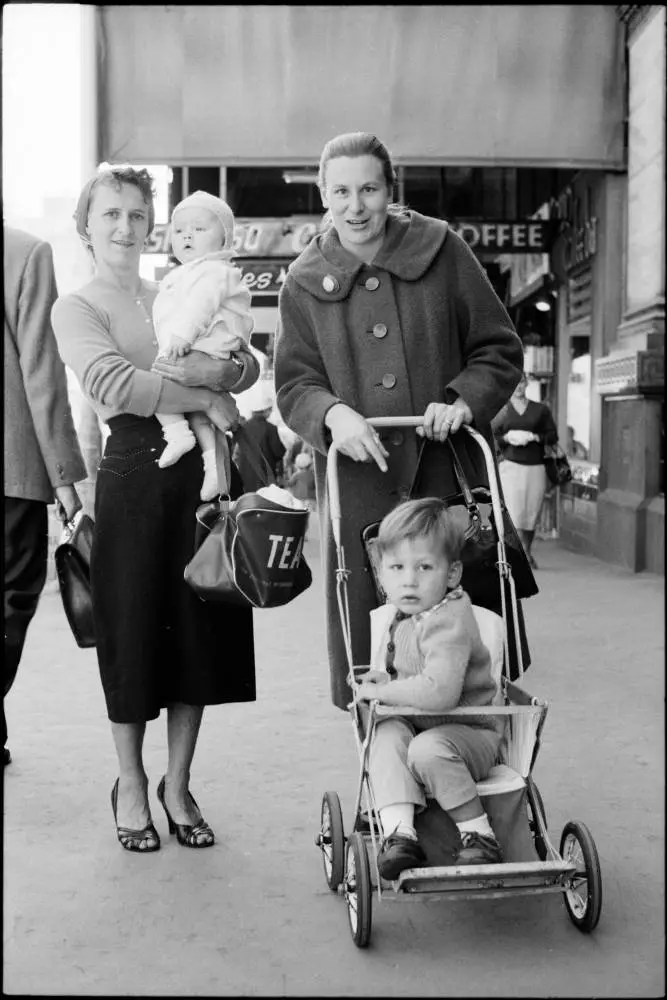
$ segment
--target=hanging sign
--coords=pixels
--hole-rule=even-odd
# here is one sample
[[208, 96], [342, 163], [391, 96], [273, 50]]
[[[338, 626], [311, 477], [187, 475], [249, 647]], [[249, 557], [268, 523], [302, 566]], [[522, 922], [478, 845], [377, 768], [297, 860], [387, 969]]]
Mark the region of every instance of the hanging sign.
[[557, 229], [551, 221], [528, 219], [515, 221], [494, 221], [458, 220], [450, 224], [450, 228], [465, 240], [473, 250], [482, 250], [501, 253], [528, 253], [539, 254], [548, 252]]
[[[472, 250], [502, 253], [547, 253], [559, 224], [548, 220], [530, 219], [505, 221], [497, 220], [458, 219], [450, 223], [450, 228], [465, 240]], [[240, 257], [296, 257], [322, 229], [322, 216], [312, 216], [293, 219], [236, 219], [232, 250]], [[146, 253], [160, 253], [167, 254], [171, 252], [168, 223], [161, 223], [156, 225], [146, 244]]]

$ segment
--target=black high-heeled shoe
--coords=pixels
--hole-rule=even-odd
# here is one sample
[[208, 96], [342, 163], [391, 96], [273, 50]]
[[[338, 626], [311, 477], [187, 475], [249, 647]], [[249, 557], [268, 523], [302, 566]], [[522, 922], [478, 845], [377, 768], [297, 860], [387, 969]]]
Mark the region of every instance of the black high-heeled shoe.
[[[157, 795], [166, 815], [170, 834], [176, 833], [178, 843], [184, 846], [192, 848], [202, 848], [213, 846], [215, 838], [212, 830], [200, 814], [200, 818], [198, 822], [192, 825], [175, 823], [170, 814], [165, 802], [165, 776], [163, 776], [157, 788]], [[199, 811], [199, 807], [190, 792], [188, 792], [195, 808]], [[198, 839], [203, 834], [207, 835], [207, 839], [202, 841]]]
[[[117, 822], [117, 804], [119, 779], [117, 779], [111, 791], [111, 801], [118, 841], [125, 850], [143, 853], [154, 852], [160, 848], [160, 838], [151, 820], [147, 826], [140, 830], [131, 829], [119, 826]], [[143, 842], [147, 842], [145, 846], [141, 846]]]

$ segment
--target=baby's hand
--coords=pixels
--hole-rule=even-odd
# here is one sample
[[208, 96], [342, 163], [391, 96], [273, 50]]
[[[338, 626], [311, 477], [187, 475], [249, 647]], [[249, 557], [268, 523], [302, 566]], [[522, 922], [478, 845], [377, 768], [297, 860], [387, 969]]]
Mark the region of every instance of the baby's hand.
[[[380, 672], [373, 671], [365, 674], [362, 681], [356, 685], [356, 691], [358, 699], [370, 701], [376, 699], [381, 699], [381, 689], [389, 680], [388, 676]], [[379, 679], [369, 679], [369, 677]]]
[[188, 342], [181, 338], [172, 335], [170, 342], [160, 353], [160, 357], [165, 358], [173, 362], [189, 353], [191, 346]]

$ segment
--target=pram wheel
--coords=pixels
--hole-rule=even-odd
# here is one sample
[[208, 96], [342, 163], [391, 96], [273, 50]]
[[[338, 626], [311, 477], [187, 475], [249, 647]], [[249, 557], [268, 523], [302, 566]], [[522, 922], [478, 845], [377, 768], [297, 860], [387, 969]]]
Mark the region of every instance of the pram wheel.
[[539, 829], [536, 816], [539, 809], [544, 822], [544, 826], [547, 827], [547, 820], [543, 800], [538, 788], [534, 781], [530, 780], [528, 788], [528, 799], [531, 816], [529, 820], [529, 826], [534, 842], [535, 849], [538, 856], [541, 861], [545, 861], [547, 856], [547, 847]]
[[316, 846], [321, 847], [325, 876], [328, 886], [332, 891], [336, 891], [343, 879], [345, 859], [345, 841], [342, 812], [339, 798], [336, 792], [328, 791], [323, 796], [321, 811], [321, 825], [320, 832], [316, 838]]
[[355, 945], [360, 948], [366, 947], [370, 941], [372, 909], [372, 887], [368, 854], [366, 844], [361, 833], [353, 833], [347, 841], [346, 862], [344, 880], [345, 897], [348, 910], [348, 921]]
[[574, 864], [578, 873], [573, 879], [571, 887], [564, 892], [564, 900], [569, 917], [577, 928], [584, 933], [590, 933], [596, 926], [599, 920], [602, 902], [602, 881], [598, 853], [591, 833], [583, 823], [576, 821], [571, 821], [565, 824], [561, 838], [560, 853], [564, 861]]

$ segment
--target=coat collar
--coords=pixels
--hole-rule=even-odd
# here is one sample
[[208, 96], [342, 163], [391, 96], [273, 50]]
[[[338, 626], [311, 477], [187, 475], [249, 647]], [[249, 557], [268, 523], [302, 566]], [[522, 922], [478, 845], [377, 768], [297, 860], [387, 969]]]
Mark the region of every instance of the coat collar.
[[[408, 211], [400, 216], [392, 215], [388, 217], [385, 240], [371, 267], [386, 270], [401, 280], [412, 281], [421, 278], [446, 240], [448, 228], [447, 222], [424, 216], [414, 211]], [[314, 238], [296, 260], [290, 265], [289, 272], [297, 283], [309, 293], [322, 301], [340, 301], [347, 297], [359, 272], [366, 265], [342, 246], [335, 230], [333, 226], [324, 233]]]

